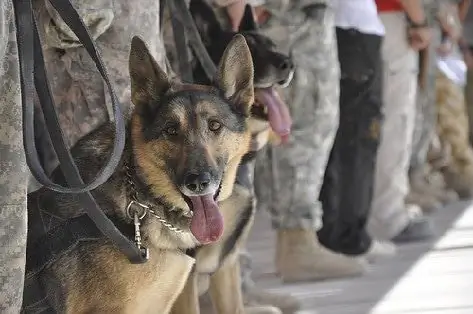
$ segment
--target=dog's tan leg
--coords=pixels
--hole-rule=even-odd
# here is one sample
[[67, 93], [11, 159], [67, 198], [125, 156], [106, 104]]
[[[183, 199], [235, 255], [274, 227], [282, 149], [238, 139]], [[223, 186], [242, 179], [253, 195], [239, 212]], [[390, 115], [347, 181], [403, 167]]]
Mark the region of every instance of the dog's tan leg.
[[199, 299], [198, 295], [197, 282], [197, 277], [194, 271], [189, 277], [183, 290], [177, 299], [173, 306], [170, 314], [200, 314]]
[[235, 314], [245, 314], [241, 289], [240, 268], [239, 260], [237, 254], [232, 254], [216, 272], [211, 277], [209, 290], [216, 313]]

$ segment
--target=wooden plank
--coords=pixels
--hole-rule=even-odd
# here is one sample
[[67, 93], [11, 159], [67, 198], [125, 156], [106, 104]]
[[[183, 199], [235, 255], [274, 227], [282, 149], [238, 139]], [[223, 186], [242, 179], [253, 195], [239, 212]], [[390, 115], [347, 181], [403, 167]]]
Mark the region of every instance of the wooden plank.
[[253, 275], [258, 285], [273, 292], [292, 294], [300, 300], [304, 310], [298, 314], [438, 314], [473, 314], [473, 207], [469, 202], [455, 203], [434, 215], [439, 241], [434, 241], [400, 246], [397, 255], [393, 259], [374, 265], [368, 274], [358, 278], [320, 282], [309, 282], [293, 284], [282, 284], [274, 272], [275, 235], [270, 226], [268, 214], [264, 212], [258, 212], [248, 246], [248, 250], [253, 258]]

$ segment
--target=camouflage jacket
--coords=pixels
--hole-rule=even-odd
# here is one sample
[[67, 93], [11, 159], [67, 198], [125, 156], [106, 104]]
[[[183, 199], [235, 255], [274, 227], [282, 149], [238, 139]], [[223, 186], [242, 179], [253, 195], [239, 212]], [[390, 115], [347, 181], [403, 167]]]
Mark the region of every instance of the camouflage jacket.
[[[88, 133], [106, 120], [111, 111], [111, 103], [105, 90], [105, 85], [92, 60], [76, 37], [62, 20], [47, 0], [34, 0], [34, 7], [42, 42], [48, 74], [56, 103], [61, 125], [71, 145], [84, 135]], [[87, 26], [100, 51], [120, 102], [125, 110], [132, 107], [130, 100], [130, 86], [128, 70], [129, 47], [133, 36], [137, 35], [144, 38], [151, 52], [161, 65], [163, 65], [163, 49], [159, 29], [159, 0], [139, 0], [135, 1], [121, 0], [71, 0]]]

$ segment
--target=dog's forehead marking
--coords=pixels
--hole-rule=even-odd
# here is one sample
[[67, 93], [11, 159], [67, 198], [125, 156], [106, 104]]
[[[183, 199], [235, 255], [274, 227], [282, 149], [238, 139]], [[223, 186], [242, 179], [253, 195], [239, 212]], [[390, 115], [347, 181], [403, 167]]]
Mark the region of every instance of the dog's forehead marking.
[[178, 103], [176, 105], [172, 107], [171, 113], [178, 121], [179, 119], [180, 124], [184, 126], [187, 125], [187, 113], [184, 104]]
[[177, 92], [186, 91], [193, 92], [191, 91], [211, 92], [214, 90], [214, 87], [206, 85], [193, 84], [189, 84], [177, 82], [174, 82], [171, 87], [171, 91], [176, 93]]
[[200, 116], [215, 116], [219, 115], [219, 110], [217, 110], [216, 105], [218, 105], [214, 102], [207, 100], [197, 100], [195, 104], [196, 108], [196, 113]]

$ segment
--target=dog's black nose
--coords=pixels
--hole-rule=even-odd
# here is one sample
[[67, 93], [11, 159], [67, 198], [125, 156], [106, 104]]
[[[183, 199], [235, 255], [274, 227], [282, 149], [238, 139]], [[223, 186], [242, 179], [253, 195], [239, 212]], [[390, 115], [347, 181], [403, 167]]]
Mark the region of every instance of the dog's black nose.
[[294, 69], [294, 65], [291, 59], [289, 58], [283, 58], [281, 61], [280, 65], [279, 63], [279, 69], [282, 70], [292, 70]]
[[189, 190], [195, 193], [200, 193], [204, 192], [207, 188], [209, 188], [211, 181], [211, 176], [209, 172], [205, 172], [197, 174], [195, 173], [190, 173], [186, 175], [184, 184]]

